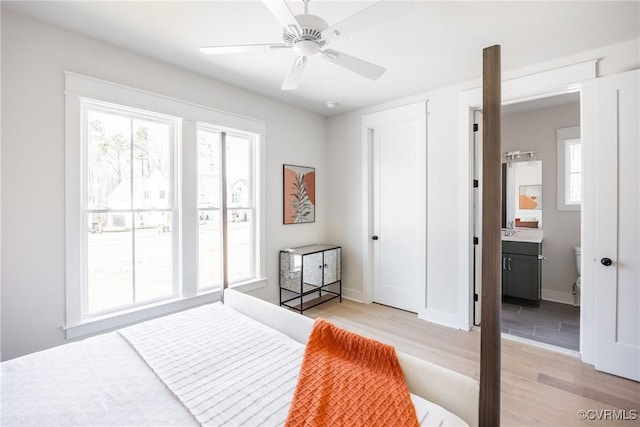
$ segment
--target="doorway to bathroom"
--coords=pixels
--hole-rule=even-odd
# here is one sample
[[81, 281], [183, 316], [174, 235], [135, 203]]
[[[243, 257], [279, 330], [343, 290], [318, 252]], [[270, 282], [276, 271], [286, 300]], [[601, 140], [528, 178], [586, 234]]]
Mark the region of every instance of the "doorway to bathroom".
[[[505, 338], [530, 341], [575, 352], [580, 352], [580, 228], [581, 224], [580, 197], [581, 190], [580, 93], [575, 92], [504, 105], [502, 111], [503, 198], [502, 263], [502, 331]], [[474, 153], [481, 153], [481, 148], [475, 146]], [[477, 156], [474, 165], [479, 165]]]
[[[506, 220], [513, 221], [512, 226], [516, 233], [515, 240], [532, 230], [540, 231], [539, 288], [536, 300], [514, 297], [507, 291], [503, 297], [502, 324], [504, 334], [510, 337], [522, 338], [579, 352], [580, 346], [580, 312], [579, 299], [581, 167], [580, 122], [580, 93], [576, 92], [503, 106], [502, 127], [502, 146], [505, 168], [511, 172], [506, 174]], [[522, 282], [531, 283], [525, 278], [518, 278]], [[512, 283], [514, 288], [522, 283]]]

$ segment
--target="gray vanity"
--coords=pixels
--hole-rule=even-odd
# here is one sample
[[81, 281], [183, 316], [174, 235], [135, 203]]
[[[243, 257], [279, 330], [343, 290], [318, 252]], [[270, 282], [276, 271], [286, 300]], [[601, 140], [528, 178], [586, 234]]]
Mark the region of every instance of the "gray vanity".
[[538, 304], [541, 297], [541, 274], [542, 252], [542, 242], [533, 241], [507, 240], [502, 240], [502, 294], [505, 299], [511, 298], [521, 300], [534, 304]]

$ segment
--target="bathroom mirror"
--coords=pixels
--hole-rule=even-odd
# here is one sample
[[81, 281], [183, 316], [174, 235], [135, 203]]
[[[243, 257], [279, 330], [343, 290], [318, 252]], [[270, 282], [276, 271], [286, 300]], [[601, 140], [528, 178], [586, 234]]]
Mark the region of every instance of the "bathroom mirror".
[[514, 222], [515, 227], [521, 227], [542, 229], [543, 196], [542, 187], [542, 160], [531, 160], [529, 161], [510, 161], [502, 164], [502, 227], [507, 228], [510, 222]]

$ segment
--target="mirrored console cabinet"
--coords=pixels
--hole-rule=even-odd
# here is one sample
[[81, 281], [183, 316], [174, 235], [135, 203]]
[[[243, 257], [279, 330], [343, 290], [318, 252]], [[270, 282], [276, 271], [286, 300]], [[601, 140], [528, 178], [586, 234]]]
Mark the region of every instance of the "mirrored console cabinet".
[[280, 282], [280, 305], [300, 312], [317, 305], [338, 298], [342, 302], [341, 267], [341, 246], [319, 244], [301, 247], [281, 250], [279, 260]]

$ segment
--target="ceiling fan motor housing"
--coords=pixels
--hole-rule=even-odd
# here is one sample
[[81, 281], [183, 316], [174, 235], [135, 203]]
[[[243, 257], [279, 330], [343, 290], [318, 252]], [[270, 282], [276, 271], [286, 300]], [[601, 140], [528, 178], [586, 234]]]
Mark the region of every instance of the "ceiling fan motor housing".
[[316, 53], [328, 43], [322, 39], [322, 32], [329, 27], [326, 21], [316, 15], [304, 14], [302, 15], [297, 15], [296, 18], [302, 31], [299, 35], [297, 32], [285, 30], [283, 36], [284, 44], [293, 47], [294, 51], [300, 55], [305, 56], [309, 56]]

